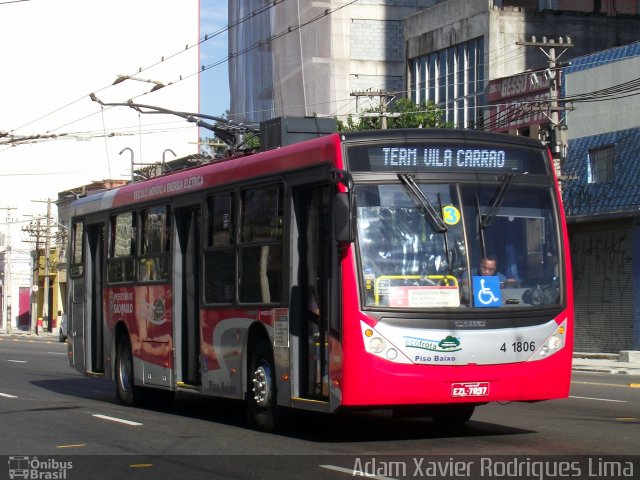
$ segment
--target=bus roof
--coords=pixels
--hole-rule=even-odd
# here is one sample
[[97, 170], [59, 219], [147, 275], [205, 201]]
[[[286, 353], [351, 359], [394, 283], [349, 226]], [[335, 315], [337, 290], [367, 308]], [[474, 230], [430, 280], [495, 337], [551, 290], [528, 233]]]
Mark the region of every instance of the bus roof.
[[204, 165], [125, 185], [118, 188], [91, 195], [74, 201], [71, 207], [71, 216], [83, 215], [108, 209], [140, 204], [156, 200], [166, 199], [200, 190], [232, 185], [246, 180], [286, 173], [316, 165], [328, 164], [342, 169], [340, 134], [335, 133], [329, 135], [264, 152], [249, 155], [232, 157]]

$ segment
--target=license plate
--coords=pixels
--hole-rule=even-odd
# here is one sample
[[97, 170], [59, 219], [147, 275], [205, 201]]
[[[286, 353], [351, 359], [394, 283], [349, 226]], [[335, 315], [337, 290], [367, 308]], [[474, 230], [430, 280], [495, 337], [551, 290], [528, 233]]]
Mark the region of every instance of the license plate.
[[452, 383], [452, 397], [474, 397], [487, 396], [489, 393], [489, 382], [478, 382], [474, 383]]

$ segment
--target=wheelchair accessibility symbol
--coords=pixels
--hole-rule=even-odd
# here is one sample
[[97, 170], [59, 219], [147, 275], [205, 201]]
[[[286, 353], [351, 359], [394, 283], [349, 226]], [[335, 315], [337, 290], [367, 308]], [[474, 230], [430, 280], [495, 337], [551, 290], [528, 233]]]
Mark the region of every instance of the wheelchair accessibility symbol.
[[502, 306], [502, 301], [499, 280], [498, 276], [473, 276], [474, 307], [498, 307]]

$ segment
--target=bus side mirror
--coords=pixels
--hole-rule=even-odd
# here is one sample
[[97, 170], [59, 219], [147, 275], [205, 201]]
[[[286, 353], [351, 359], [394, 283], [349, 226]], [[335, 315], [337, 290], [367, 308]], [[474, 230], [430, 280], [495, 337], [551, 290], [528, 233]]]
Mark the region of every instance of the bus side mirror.
[[335, 194], [334, 205], [334, 213], [333, 217], [334, 225], [334, 233], [336, 241], [340, 243], [346, 244], [354, 242], [355, 238], [354, 218], [353, 197], [350, 192], [339, 192]]

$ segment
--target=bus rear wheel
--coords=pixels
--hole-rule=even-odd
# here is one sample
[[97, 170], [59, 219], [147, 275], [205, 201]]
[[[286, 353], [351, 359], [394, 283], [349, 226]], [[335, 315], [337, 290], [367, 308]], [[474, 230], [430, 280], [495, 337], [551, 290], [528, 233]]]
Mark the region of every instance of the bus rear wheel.
[[265, 340], [259, 340], [253, 351], [250, 363], [247, 390], [247, 415], [249, 424], [262, 431], [273, 432], [277, 427], [280, 413], [277, 403], [274, 360], [272, 350], [269, 343]]
[[138, 403], [139, 399], [138, 388], [134, 386], [134, 378], [133, 361], [131, 345], [129, 340], [126, 336], [121, 338], [117, 345], [115, 371], [116, 381], [116, 394], [118, 399], [126, 405], [132, 406]]

